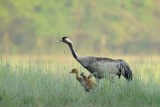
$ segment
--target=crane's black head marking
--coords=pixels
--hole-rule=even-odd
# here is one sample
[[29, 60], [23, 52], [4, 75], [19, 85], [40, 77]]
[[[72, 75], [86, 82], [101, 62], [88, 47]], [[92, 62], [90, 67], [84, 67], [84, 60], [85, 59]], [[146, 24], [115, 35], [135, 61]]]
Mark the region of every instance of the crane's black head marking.
[[70, 38], [65, 36], [61, 38], [63, 39], [59, 41], [69, 44], [70, 42], [72, 45], [72, 42]]
[[62, 41], [64, 41], [68, 38], [70, 38], [65, 36], [63, 38], [62, 36]]

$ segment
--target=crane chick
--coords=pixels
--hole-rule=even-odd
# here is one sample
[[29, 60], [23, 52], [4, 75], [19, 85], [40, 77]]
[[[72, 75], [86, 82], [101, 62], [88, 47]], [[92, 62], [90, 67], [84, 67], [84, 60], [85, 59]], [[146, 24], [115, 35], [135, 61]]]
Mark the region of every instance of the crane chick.
[[75, 68], [71, 70], [73, 71], [69, 72], [72, 73], [76, 74], [76, 78], [84, 88], [86, 92], [92, 92], [96, 89], [96, 85], [97, 86], [95, 82], [91, 80], [92, 75], [89, 75], [88, 77], [83, 74], [85, 73], [81, 73], [81, 78], [78, 74], [78, 70]]
[[85, 73], [81, 73], [81, 77], [82, 76], [84, 81], [86, 81], [85, 90], [88, 92], [93, 92], [97, 86], [97, 84], [92, 80], [91, 79], [93, 75], [91, 73], [88, 77], [83, 74]]

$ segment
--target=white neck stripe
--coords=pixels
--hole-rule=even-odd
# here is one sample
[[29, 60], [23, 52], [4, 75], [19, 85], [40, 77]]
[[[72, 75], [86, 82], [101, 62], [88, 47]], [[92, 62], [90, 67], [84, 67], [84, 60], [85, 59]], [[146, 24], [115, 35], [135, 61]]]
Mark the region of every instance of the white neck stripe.
[[67, 41], [73, 44], [71, 40], [68, 38], [66, 38], [66, 42]]

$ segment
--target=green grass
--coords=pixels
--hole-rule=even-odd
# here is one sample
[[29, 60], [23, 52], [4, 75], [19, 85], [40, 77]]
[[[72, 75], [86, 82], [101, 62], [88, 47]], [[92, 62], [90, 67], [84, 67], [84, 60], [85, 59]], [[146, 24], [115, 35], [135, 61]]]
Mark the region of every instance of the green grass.
[[46, 64], [42, 61], [38, 62], [26, 63], [23, 66], [23, 63], [12, 64], [1, 61], [0, 64], [0, 107], [64, 107], [122, 107], [160, 107], [160, 72], [159, 74], [160, 68], [158, 62], [145, 62], [141, 61], [137, 62], [130, 62], [133, 72], [134, 77], [132, 82], [127, 82], [123, 77], [119, 80], [117, 77], [116, 81], [119, 85], [110, 82], [106, 80], [100, 81], [100, 86], [101, 88], [97, 90], [93, 93], [86, 93], [79, 83], [75, 80], [75, 76], [68, 73], [74, 67], [75, 67], [86, 73], [88, 72], [79, 65], [80, 64], [74, 63], [66, 65], [55, 64], [55, 63]]

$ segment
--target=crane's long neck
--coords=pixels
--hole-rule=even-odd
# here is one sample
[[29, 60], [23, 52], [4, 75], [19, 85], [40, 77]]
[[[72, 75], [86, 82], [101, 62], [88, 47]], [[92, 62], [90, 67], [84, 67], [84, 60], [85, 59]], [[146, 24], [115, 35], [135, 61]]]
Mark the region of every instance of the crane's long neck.
[[68, 47], [69, 46], [71, 51], [74, 58], [77, 59], [79, 57], [77, 53], [75, 51], [73, 47], [72, 43], [68, 43]]

